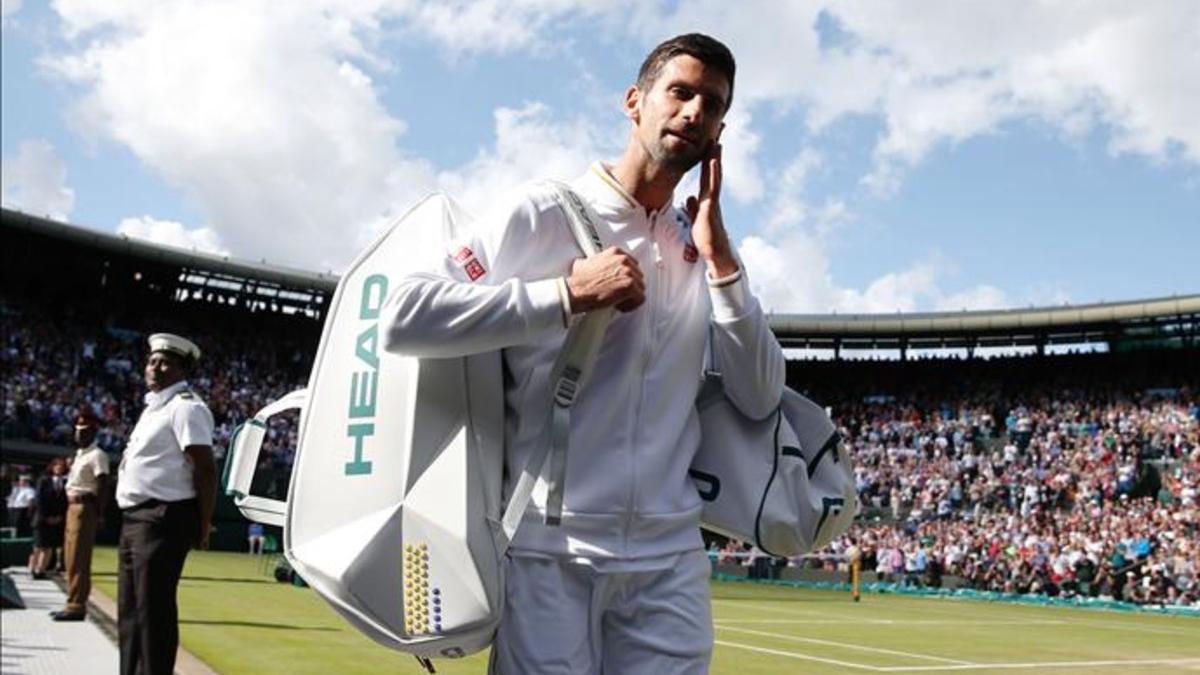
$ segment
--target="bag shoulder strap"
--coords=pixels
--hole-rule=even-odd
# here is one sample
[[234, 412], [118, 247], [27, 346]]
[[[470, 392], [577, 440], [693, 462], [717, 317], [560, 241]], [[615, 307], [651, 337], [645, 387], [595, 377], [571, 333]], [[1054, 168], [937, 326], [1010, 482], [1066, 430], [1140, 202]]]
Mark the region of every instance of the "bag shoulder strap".
[[[591, 370], [612, 314], [611, 307], [589, 313], [571, 324], [563, 346], [551, 370], [552, 398], [544, 437], [524, 467], [502, 517], [502, 526], [507, 541], [511, 541], [529, 503], [537, 480], [548, 464], [547, 485], [548, 492], [545, 522], [549, 525], [560, 525], [561, 518], [569, 439], [571, 409]], [[603, 247], [597, 226], [600, 218], [573, 189], [562, 183], [550, 182], [556, 201], [581, 252], [588, 257], [598, 254]]]

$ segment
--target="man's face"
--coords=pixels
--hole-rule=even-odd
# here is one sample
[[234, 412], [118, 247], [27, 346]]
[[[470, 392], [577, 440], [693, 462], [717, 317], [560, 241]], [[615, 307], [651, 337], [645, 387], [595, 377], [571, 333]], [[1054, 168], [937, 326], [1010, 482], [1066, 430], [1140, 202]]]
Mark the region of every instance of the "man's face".
[[705, 157], [719, 136], [730, 93], [730, 84], [724, 74], [689, 55], [679, 55], [666, 62], [647, 92], [632, 88], [626, 98], [626, 113], [635, 123], [635, 138], [653, 160], [682, 174], [689, 170]]
[[85, 427], [76, 427], [74, 434], [77, 447], [84, 448], [89, 447], [95, 439], [97, 435], [97, 428], [90, 426]]
[[150, 390], [155, 392], [168, 387], [184, 379], [185, 373], [183, 358], [170, 352], [156, 351], [151, 354], [147, 362], [144, 373], [145, 383]]

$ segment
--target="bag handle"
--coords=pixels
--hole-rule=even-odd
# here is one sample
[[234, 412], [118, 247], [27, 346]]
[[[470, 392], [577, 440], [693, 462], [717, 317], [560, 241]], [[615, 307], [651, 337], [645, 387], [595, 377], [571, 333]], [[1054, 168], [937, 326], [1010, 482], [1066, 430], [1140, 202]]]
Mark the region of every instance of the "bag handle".
[[[511, 495], [502, 519], [502, 524], [507, 540], [511, 540], [531, 499], [536, 482], [548, 465], [547, 480], [548, 495], [545, 522], [549, 525], [559, 525], [561, 520], [570, 428], [570, 412], [591, 370], [613, 312], [612, 308], [603, 308], [589, 313], [573, 323], [551, 370], [551, 381], [554, 382], [548, 420], [544, 427], [548, 438], [544, 438], [526, 464]], [[566, 184], [551, 181], [555, 199], [563, 213], [577, 245], [587, 258], [598, 254], [603, 246], [596, 224], [600, 219], [580, 196]]]
[[232, 497], [239, 510], [250, 520], [270, 525], [283, 526], [286, 518], [286, 501], [250, 495], [250, 489], [267, 429], [267, 420], [273, 415], [292, 409], [302, 409], [308, 401], [307, 389], [299, 389], [292, 392], [266, 406], [235, 429], [229, 444], [229, 453], [225, 462], [223, 481], [226, 493]]

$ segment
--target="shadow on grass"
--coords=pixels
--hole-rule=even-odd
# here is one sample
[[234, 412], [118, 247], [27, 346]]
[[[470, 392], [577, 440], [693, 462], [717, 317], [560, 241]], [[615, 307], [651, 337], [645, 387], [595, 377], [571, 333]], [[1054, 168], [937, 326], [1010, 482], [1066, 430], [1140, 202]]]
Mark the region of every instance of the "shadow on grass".
[[[229, 583], [266, 584], [277, 584], [282, 583], [270, 578], [223, 577], [202, 576], [194, 575], [182, 575], [181, 581], [199, 581]], [[92, 577], [105, 577], [114, 579], [118, 576], [116, 572], [93, 572]]]
[[180, 619], [179, 624], [252, 628], [261, 628], [277, 630], [304, 631], [331, 632], [338, 632], [337, 628], [322, 626], [307, 626], [259, 622], [237, 621], [200, 620], [192, 619]]

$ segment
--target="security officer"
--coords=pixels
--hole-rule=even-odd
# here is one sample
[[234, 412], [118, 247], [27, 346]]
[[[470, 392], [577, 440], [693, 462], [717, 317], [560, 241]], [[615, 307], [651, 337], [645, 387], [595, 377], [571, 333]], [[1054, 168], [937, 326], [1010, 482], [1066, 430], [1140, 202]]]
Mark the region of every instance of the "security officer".
[[76, 416], [75, 425], [76, 454], [66, 484], [68, 505], [64, 547], [68, 585], [68, 594], [65, 609], [52, 614], [55, 621], [79, 621], [85, 618], [91, 583], [90, 575], [93, 548], [96, 531], [104, 511], [107, 480], [110, 474], [108, 455], [96, 445], [96, 439], [100, 426], [97, 418], [85, 410]]
[[149, 337], [150, 354], [145, 367], [146, 405], [132, 433], [120, 463], [116, 498], [123, 515], [119, 549], [119, 622], [121, 675], [172, 675], [178, 642], [178, 625], [176, 592], [189, 547], [207, 548], [215, 497], [216, 473], [212, 452], [213, 417], [207, 406], [189, 387], [186, 379], [200, 356], [200, 349], [189, 340], [174, 334], [160, 333]]

